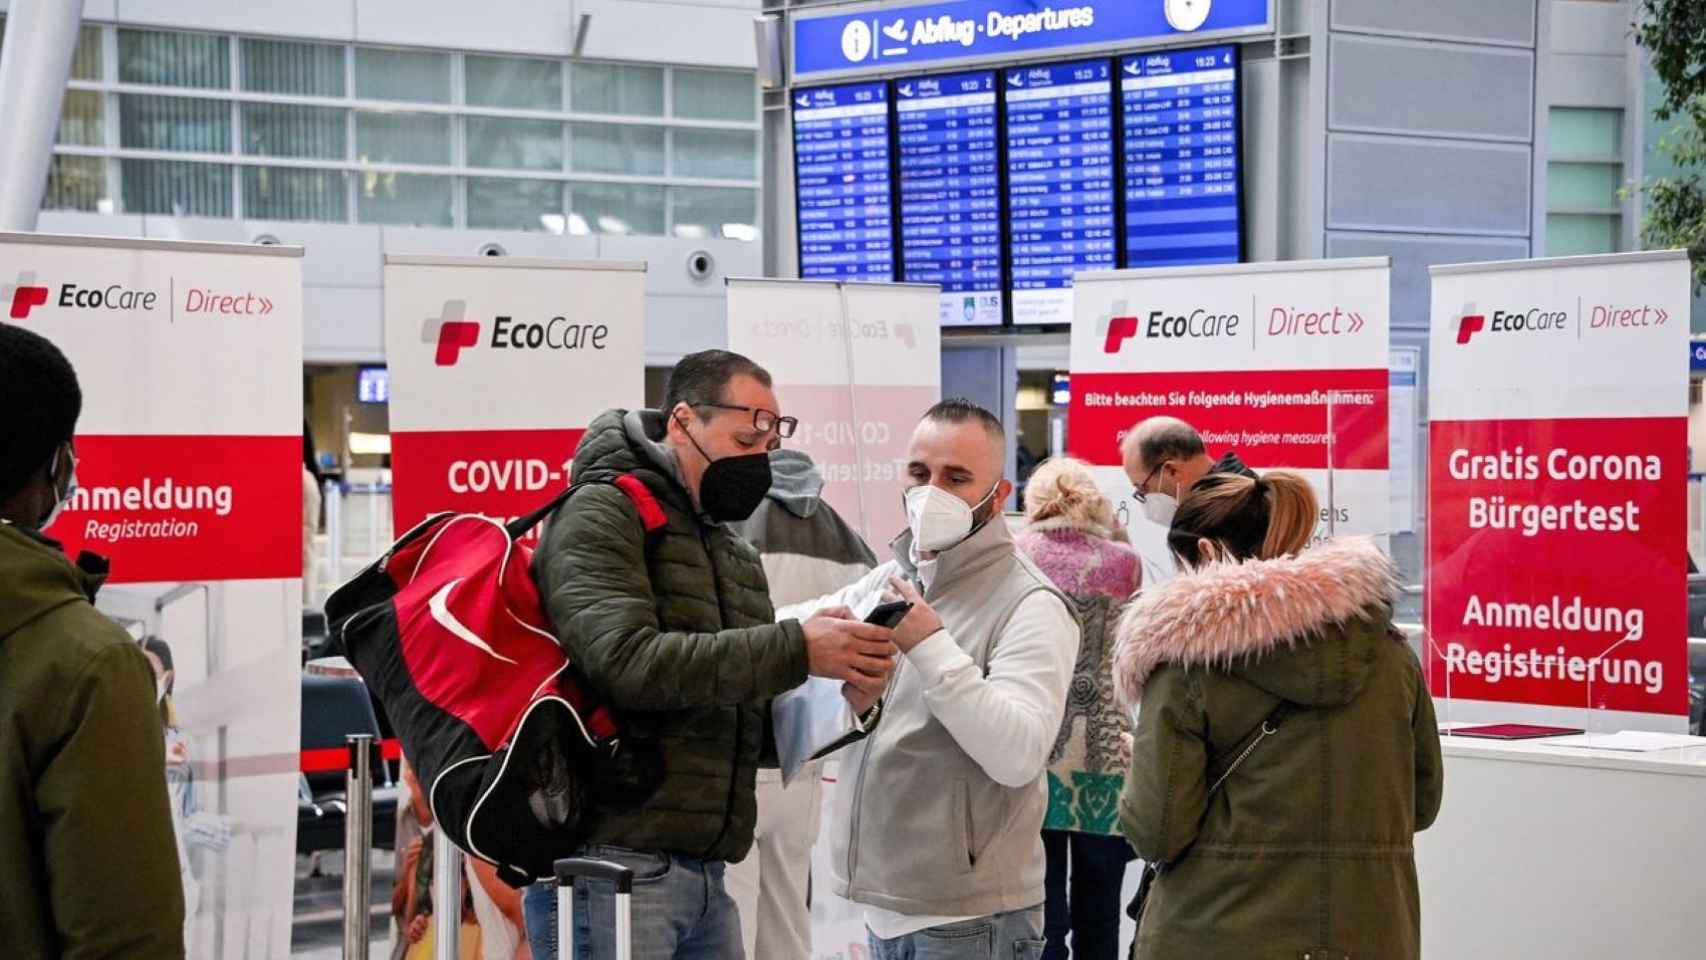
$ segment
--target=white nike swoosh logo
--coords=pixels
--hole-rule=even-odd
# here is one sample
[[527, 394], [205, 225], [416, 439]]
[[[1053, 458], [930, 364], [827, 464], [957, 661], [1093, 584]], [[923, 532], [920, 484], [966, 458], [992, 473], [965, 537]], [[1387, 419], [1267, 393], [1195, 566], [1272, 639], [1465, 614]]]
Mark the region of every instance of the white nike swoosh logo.
[[458, 620], [448, 609], [447, 600], [452, 590], [463, 581], [458, 579], [446, 584], [432, 596], [429, 602], [429, 611], [434, 620], [453, 635], [498, 660], [514, 665], [518, 665], [517, 661], [500, 655], [478, 636]]

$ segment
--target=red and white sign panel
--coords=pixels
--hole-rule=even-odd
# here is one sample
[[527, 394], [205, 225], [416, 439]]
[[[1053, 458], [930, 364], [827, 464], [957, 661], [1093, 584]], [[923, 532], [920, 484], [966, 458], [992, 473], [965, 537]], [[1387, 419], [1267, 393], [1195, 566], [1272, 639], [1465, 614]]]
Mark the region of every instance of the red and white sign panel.
[[479, 513], [505, 520], [528, 514], [566, 487], [575, 448], [590, 420], [609, 408], [637, 408], [644, 404], [645, 264], [619, 261], [577, 262], [522, 258], [387, 256], [384, 268], [387, 361], [390, 371], [394, 522], [399, 533], [437, 512]]
[[902, 494], [910, 435], [922, 414], [940, 399], [939, 288], [934, 285], [731, 279], [728, 283], [729, 349], [753, 359], [772, 374], [783, 413], [801, 421], [795, 437], [784, 444], [809, 454], [825, 476], [824, 499], [878, 551], [906, 526]]
[[189, 958], [289, 955], [300, 720], [299, 691], [303, 517], [301, 248], [0, 233], [0, 319], [39, 332], [60, 346], [76, 370], [84, 400], [76, 441], [79, 489], [49, 532], [73, 554], [85, 549], [109, 556], [113, 573], [96, 602], [144, 647], [164, 692], [166, 772], [186, 905], [185, 940]]
[[1434, 267], [1432, 282], [1428, 539], [1426, 577], [1430, 683], [1436, 695], [1503, 706], [1504, 717], [1584, 724], [1584, 708], [1617, 712], [1622, 726], [1682, 731], [1687, 719], [1686, 520], [1689, 263], [1681, 251]]
[[1132, 484], [1121, 468], [1120, 444], [1133, 425], [1153, 415], [1175, 416], [1198, 428], [1213, 458], [1234, 450], [1254, 469], [1290, 468], [1302, 472], [1313, 481], [1323, 508], [1323, 534], [1330, 524], [1335, 534], [1389, 534], [1388, 380], [1389, 270], [1387, 258], [1087, 273], [1075, 277], [1075, 319], [1072, 331], [1069, 441], [1072, 452], [1093, 465], [1105, 489], [1134, 519], [1134, 540], [1160, 543], [1160, 534], [1130, 499]]
[[300, 251], [294, 248], [111, 241], [37, 235], [0, 235], [0, 289], [10, 322], [43, 333], [63, 349], [77, 370], [85, 399], [77, 437], [79, 491], [51, 531], [72, 556], [85, 548], [112, 559], [112, 582], [296, 578], [301, 575], [301, 334]]

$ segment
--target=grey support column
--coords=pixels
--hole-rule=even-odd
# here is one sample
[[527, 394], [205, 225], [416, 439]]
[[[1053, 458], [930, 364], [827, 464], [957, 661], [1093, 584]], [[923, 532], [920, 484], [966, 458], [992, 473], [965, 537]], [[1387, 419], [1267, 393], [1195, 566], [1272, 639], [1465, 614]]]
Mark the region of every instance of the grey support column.
[[6, 117], [6, 135], [0, 138], [0, 230], [34, 231], [43, 197], [63, 97], [78, 36], [84, 5], [83, 0], [11, 0], [6, 16], [4, 49], [0, 56], [0, 117]]

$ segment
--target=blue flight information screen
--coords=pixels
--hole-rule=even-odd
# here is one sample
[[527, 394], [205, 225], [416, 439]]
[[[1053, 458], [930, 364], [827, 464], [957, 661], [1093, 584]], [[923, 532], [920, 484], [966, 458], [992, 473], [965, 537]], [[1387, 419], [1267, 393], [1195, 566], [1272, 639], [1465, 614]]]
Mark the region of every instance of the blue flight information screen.
[[1111, 62], [1101, 59], [1003, 71], [1006, 106], [1013, 315], [1014, 324], [1065, 324], [1073, 320], [1071, 274], [1084, 270], [1113, 268], [1116, 264], [1115, 211]]
[[1126, 56], [1120, 60], [1125, 186], [1125, 227], [1123, 239], [1128, 267], [1231, 263], [1242, 259], [1239, 184], [1238, 54], [1235, 45], [1213, 47]]
[[890, 281], [895, 278], [890, 173], [889, 107], [886, 82], [873, 82], [796, 90], [792, 97], [801, 278]]
[[942, 285], [939, 318], [943, 326], [998, 325], [1003, 322], [1002, 236], [995, 72], [982, 71], [896, 81], [896, 87], [901, 251], [904, 280]]

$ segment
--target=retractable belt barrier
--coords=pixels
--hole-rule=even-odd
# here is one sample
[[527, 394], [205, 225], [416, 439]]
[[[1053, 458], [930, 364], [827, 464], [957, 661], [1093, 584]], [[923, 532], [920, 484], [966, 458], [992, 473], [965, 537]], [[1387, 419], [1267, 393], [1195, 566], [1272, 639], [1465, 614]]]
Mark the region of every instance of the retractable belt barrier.
[[[304, 750], [300, 754], [300, 770], [303, 774], [343, 771], [349, 769], [350, 759], [347, 746], [342, 748], [334, 747]], [[395, 761], [402, 757], [400, 742], [397, 738], [388, 738], [377, 742], [380, 758], [385, 761]]]

